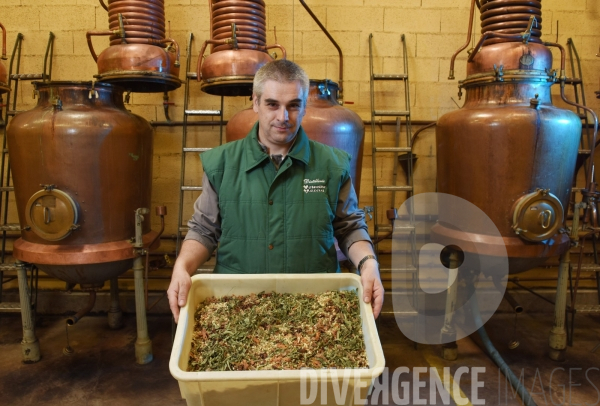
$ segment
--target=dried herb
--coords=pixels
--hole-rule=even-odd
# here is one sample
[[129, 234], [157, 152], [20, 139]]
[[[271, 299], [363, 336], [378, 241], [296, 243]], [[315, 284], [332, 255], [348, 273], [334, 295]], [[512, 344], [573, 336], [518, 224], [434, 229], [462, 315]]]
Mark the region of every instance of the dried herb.
[[220, 298], [209, 298], [199, 304], [195, 313], [195, 324], [188, 366], [188, 371], [272, 370], [311, 368], [367, 368], [368, 366], [360, 319], [359, 299], [355, 291], [331, 291], [320, 294], [296, 294], [262, 293], [245, 296], [227, 296]]

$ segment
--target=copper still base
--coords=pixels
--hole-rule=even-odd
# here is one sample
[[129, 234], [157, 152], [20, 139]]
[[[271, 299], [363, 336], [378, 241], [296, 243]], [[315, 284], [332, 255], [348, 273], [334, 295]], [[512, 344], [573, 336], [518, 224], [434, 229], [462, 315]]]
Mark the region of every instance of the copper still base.
[[180, 87], [182, 83], [179, 77], [179, 67], [175, 66], [176, 54], [169, 52], [165, 49], [154, 45], [140, 44], [123, 44], [111, 46], [103, 51], [98, 58], [98, 74], [93, 77], [103, 82], [119, 85], [128, 91], [144, 93], [171, 91]]
[[[136, 256], [132, 243], [128, 240], [101, 243], [97, 244], [71, 245], [53, 245], [33, 243], [20, 238], [14, 242], [13, 257], [18, 260], [29, 263], [33, 263], [41, 270], [47, 274], [70, 283], [98, 286], [102, 286], [104, 282], [123, 273], [132, 267], [132, 261]], [[142, 236], [145, 248], [155, 249], [159, 246], [158, 240], [152, 247], [148, 247], [158, 234], [156, 231], [151, 231]]]
[[201, 90], [209, 94], [227, 96], [250, 96], [252, 92], [253, 81], [255, 73], [264, 65], [273, 60], [266, 52], [246, 49], [238, 49], [236, 50], [225, 50], [213, 53], [204, 60], [201, 67], [201, 73], [197, 78], [202, 80]]
[[[542, 265], [551, 257], [559, 255], [567, 250], [571, 244], [568, 234], [558, 234], [541, 243], [528, 242], [517, 236], [505, 236], [499, 237], [483, 234], [470, 233], [454, 229], [438, 223], [431, 228], [431, 235], [432, 241], [445, 246], [456, 245], [460, 247], [466, 255], [472, 254], [477, 256], [480, 261], [490, 264], [494, 263], [492, 258], [504, 255], [508, 256], [509, 274], [520, 273]], [[491, 267], [481, 270], [487, 275], [505, 275], [506, 270], [503, 266], [496, 270]]]

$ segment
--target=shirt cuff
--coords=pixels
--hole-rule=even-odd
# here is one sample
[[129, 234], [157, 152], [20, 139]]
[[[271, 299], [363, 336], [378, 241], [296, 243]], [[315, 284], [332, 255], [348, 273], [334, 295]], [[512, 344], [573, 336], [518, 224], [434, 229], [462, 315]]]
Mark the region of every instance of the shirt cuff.
[[200, 243], [207, 249], [211, 256], [215, 250], [217, 246], [210, 239], [191, 229], [187, 231], [187, 233], [184, 240], [194, 240]]
[[373, 246], [371, 239], [367, 231], [363, 229], [357, 229], [349, 233], [346, 237], [343, 244], [340, 244], [340, 249], [347, 258], [349, 258], [348, 251], [352, 244], [359, 241], [367, 241]]

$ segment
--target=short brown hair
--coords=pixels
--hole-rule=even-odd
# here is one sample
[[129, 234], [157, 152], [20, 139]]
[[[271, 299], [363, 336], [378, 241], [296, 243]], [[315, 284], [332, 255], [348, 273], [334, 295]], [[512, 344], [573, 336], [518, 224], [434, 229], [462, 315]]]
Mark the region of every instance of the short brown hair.
[[280, 82], [288, 82], [299, 81], [302, 87], [303, 93], [303, 99], [305, 102], [308, 96], [309, 84], [309, 78], [305, 71], [297, 64], [287, 59], [282, 59], [270, 62], [262, 66], [255, 75], [253, 83], [253, 92], [260, 101], [263, 91], [264, 83], [268, 80], [274, 80]]

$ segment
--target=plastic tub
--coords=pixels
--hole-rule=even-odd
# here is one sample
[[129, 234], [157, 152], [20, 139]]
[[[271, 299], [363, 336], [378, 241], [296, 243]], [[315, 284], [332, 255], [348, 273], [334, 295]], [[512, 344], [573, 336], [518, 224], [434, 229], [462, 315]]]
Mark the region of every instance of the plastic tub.
[[319, 293], [332, 290], [358, 289], [358, 296], [362, 299], [362, 288], [359, 277], [353, 274], [339, 274], [281, 274], [247, 275], [197, 275], [192, 277], [192, 285], [186, 306], [181, 309], [169, 365], [172, 376], [178, 380], [181, 394], [189, 406], [241, 406], [346, 405], [364, 405], [374, 381], [383, 371], [385, 363], [371, 308], [360, 299], [360, 309], [369, 369], [348, 369], [233, 371], [199, 372], [186, 372], [193, 330], [194, 312], [198, 304], [206, 298], [266, 292], [291, 293]]

